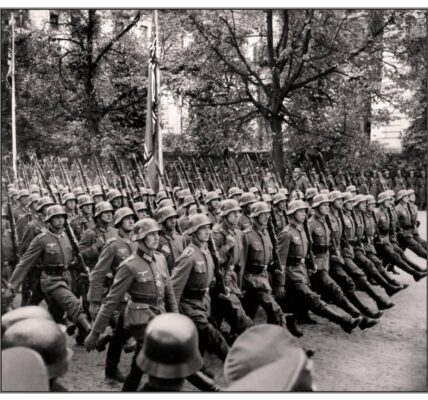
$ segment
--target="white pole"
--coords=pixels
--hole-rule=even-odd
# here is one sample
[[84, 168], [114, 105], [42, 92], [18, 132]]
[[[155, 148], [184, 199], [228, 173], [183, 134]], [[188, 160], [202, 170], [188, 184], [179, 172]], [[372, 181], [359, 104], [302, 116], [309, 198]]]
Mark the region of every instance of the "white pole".
[[11, 27], [12, 41], [11, 45], [12, 49], [11, 60], [11, 78], [12, 82], [11, 86], [12, 96], [11, 94], [12, 99], [11, 103], [12, 103], [12, 154], [14, 180], [17, 182], [17, 156], [16, 133], [16, 115], [15, 110], [16, 110], [15, 87], [15, 25], [14, 12], [11, 12]]

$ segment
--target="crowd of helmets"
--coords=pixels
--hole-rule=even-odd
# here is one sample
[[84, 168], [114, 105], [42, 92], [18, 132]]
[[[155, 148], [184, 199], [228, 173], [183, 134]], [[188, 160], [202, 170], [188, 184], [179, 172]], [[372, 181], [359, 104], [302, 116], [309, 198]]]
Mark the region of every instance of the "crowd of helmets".
[[[54, 322], [48, 311], [41, 307], [31, 306], [15, 309], [2, 315], [2, 356], [3, 360], [2, 377], [3, 390], [50, 390], [59, 385], [55, 380], [65, 374], [73, 354], [67, 343], [65, 329]], [[301, 385], [307, 390], [313, 390], [312, 379], [302, 377], [303, 371], [310, 375], [309, 360], [302, 349], [288, 335], [282, 337], [286, 331], [277, 327], [260, 325], [249, 329], [236, 340], [225, 363], [225, 376], [234, 376], [230, 391], [245, 387], [247, 391], [256, 375], [251, 375], [258, 369], [265, 367], [270, 391], [276, 389], [275, 373], [290, 374], [289, 379], [282, 379], [280, 390], [294, 390]], [[173, 379], [184, 379], [199, 370], [202, 364], [197, 348], [197, 332], [191, 320], [184, 316], [177, 315], [177, 319], [172, 326], [170, 320], [163, 321], [164, 315], [153, 319], [146, 332], [146, 339], [138, 361], [140, 368], [148, 374], [156, 374], [159, 361], [157, 355], [159, 351], [177, 358], [183, 358], [183, 364], [189, 366]], [[197, 195], [204, 199], [206, 205], [218, 200], [217, 216], [221, 217], [236, 209], [250, 206], [250, 218], [269, 211], [271, 206], [284, 201], [288, 203], [287, 215], [291, 215], [308, 201], [315, 200], [320, 201], [333, 200], [338, 191], [320, 190], [308, 187], [304, 193], [295, 190], [290, 194], [286, 188], [268, 188], [269, 194], [261, 194], [257, 188], [252, 186], [247, 193], [237, 187], [230, 187], [225, 197], [220, 189], [212, 191], [198, 190]], [[149, 217], [151, 211], [159, 224], [171, 217], [183, 217], [183, 209], [188, 209], [188, 218], [179, 218], [177, 223], [184, 235], [190, 235], [207, 222], [196, 215], [200, 213], [190, 189], [176, 187], [163, 189], [156, 194], [152, 189], [140, 188], [134, 199], [134, 207], [139, 219]], [[132, 211], [124, 205], [125, 191], [110, 189], [105, 200], [103, 187], [96, 185], [90, 188], [90, 195], [79, 186], [69, 192], [62, 185], [54, 189], [54, 195], [61, 197], [61, 204], [76, 200], [78, 209], [87, 206], [93, 206], [93, 216], [96, 217], [103, 212], [116, 210], [113, 222], [114, 226]], [[37, 203], [35, 209], [38, 213], [47, 206], [46, 221], [58, 214], [67, 214], [64, 207], [56, 204], [45, 189], [31, 184], [29, 189], [16, 190], [13, 186], [8, 188], [8, 196], [15, 201], [28, 196], [27, 207]], [[355, 196], [356, 186], [348, 186], [343, 196], [356, 202], [380, 203], [395, 196], [394, 190], [378, 193], [377, 200], [372, 194]], [[186, 351], [184, 356], [174, 348], [168, 349], [168, 333], [172, 336], [170, 343], [174, 342], [174, 334], [181, 325], [188, 334], [188, 345], [196, 351]], [[264, 350], [275, 354], [261, 365], [256, 353]], [[165, 343], [160, 346], [155, 340], [151, 343], [151, 333], [164, 332]], [[414, 194], [413, 189], [399, 191], [395, 199]], [[264, 341], [267, 332], [274, 337], [279, 334], [277, 341]], [[24, 379], [15, 373], [19, 370], [28, 371]], [[132, 234], [132, 240], [139, 240], [139, 230]], [[202, 213], [208, 214], [208, 210], [202, 205]], [[254, 363], [248, 363], [248, 358], [254, 356]], [[2, 206], [2, 216], [6, 216], [6, 209]], [[176, 210], [172, 195], [179, 205]], [[240, 359], [245, 352], [245, 362]], [[314, 202], [310, 205], [315, 208], [318, 204]], [[193, 358], [188, 361], [189, 353]], [[256, 352], [251, 356], [251, 349]], [[120, 207], [114, 206], [116, 201]]]

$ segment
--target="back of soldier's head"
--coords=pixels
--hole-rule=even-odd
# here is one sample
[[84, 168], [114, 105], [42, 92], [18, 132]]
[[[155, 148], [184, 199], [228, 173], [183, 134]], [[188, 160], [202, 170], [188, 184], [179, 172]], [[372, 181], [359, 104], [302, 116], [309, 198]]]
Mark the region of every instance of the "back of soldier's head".
[[61, 330], [60, 326], [51, 320], [43, 319], [37, 319], [33, 318], [20, 321], [12, 325], [4, 334], [2, 338], [2, 348], [4, 349], [19, 346], [27, 347], [39, 353], [42, 357], [48, 370], [49, 379], [52, 379], [63, 375], [66, 371], [72, 352], [67, 346], [65, 333]]

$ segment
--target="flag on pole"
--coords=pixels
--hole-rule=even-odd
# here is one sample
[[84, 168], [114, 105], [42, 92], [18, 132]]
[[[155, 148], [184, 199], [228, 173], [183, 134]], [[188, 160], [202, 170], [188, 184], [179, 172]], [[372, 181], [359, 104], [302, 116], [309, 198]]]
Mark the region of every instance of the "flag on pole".
[[162, 138], [159, 121], [159, 111], [160, 105], [159, 101], [160, 93], [160, 82], [158, 36], [158, 19], [157, 10], [153, 10], [152, 40], [149, 52], [150, 55], [148, 69], [148, 82], [147, 101], [146, 120], [145, 143], [145, 151], [146, 165], [148, 165], [148, 171], [147, 175], [151, 186], [156, 194], [159, 190], [159, 175], [157, 169], [156, 162], [163, 173]]

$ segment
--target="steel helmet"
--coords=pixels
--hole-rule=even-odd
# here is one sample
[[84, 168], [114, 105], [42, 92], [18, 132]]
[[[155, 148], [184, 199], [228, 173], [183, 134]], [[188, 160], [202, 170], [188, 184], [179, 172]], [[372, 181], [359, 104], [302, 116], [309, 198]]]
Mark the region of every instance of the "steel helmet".
[[257, 202], [253, 204], [251, 208], [251, 212], [250, 217], [253, 218], [258, 216], [263, 213], [270, 213], [271, 211], [269, 204], [263, 201], [257, 201]]
[[236, 195], [242, 195], [244, 192], [238, 187], [232, 187], [229, 189], [228, 196], [229, 198]]
[[246, 192], [244, 193], [243, 193], [239, 201], [239, 205], [242, 207], [247, 205], [250, 204], [257, 202], [257, 199], [253, 192]]
[[415, 194], [415, 191], [412, 189], [408, 189], [407, 192], [408, 195]]
[[90, 192], [92, 197], [99, 196], [103, 196], [103, 192], [101, 187], [94, 187]]
[[287, 215], [291, 215], [295, 213], [297, 211], [303, 209], [308, 209], [308, 205], [302, 200], [294, 200], [290, 202], [289, 207], [287, 211]]
[[29, 348], [37, 352], [42, 356], [48, 371], [48, 375], [51, 380], [62, 375], [66, 372], [69, 360], [73, 354], [71, 350], [67, 348], [67, 340], [65, 335], [58, 324], [51, 320], [31, 318], [22, 320], [14, 324], [7, 329], [2, 338], [2, 348], [4, 349], [12, 347], [21, 346]]
[[330, 192], [328, 196], [330, 202], [333, 202], [338, 199], [343, 199], [344, 197], [344, 196], [340, 191], [336, 190], [335, 190], [331, 192]]
[[41, 198], [39, 194], [37, 193], [32, 193], [30, 196], [28, 205], [31, 206], [34, 202], [38, 202], [40, 199]]
[[51, 315], [46, 308], [39, 306], [24, 306], [12, 310], [6, 313], [1, 317], [1, 321], [2, 333], [3, 333], [11, 326], [17, 322], [27, 319], [42, 319], [53, 320]]
[[9, 196], [11, 197], [15, 195], [18, 195], [19, 191], [15, 188], [10, 188], [9, 191]]
[[388, 188], [387, 192], [393, 199], [395, 196], [395, 192], [393, 190], [389, 189]]
[[355, 185], [349, 185], [351, 186], [347, 186], [346, 191], [347, 192], [356, 192], [357, 190]]
[[268, 191], [269, 195], [275, 195], [277, 192], [275, 188], [269, 187], [268, 186]]
[[263, 194], [262, 197], [262, 201], [268, 203], [272, 203], [272, 199], [271, 195], [267, 194]]
[[26, 189], [21, 189], [23, 190], [19, 190], [17, 198], [18, 200], [22, 197], [26, 196], [30, 196], [30, 194], [28, 190]]
[[54, 201], [49, 196], [46, 196], [42, 197], [38, 200], [37, 209], [36, 209], [38, 212], [42, 210], [43, 207], [48, 206], [54, 205]]
[[185, 189], [181, 190], [178, 194], [178, 197], [181, 198], [185, 198], [187, 196], [191, 195], [191, 193], [189, 189]]
[[[62, 201], [64, 205], [65, 203], [66, 202], [70, 200], [76, 200], [76, 196], [72, 193], [65, 193], [62, 197]], [[85, 196], [81, 196], [81, 198], [83, 197]]]
[[366, 202], [366, 198], [365, 195], [359, 194], [357, 195], [353, 198], [354, 203], [354, 207], [355, 206], [362, 202]]
[[[189, 215], [197, 214], [198, 212], [198, 206], [197, 208], [196, 204], [192, 204], [189, 208]], [[209, 214], [206, 207], [204, 205], [200, 205], [200, 213], [202, 213], [208, 215], [210, 215]]]
[[260, 193], [259, 189], [255, 187], [251, 187], [250, 189], [249, 187], [249, 192], [252, 193]]
[[215, 191], [209, 191], [205, 198], [205, 203], [208, 204], [212, 201], [215, 200], [220, 200], [220, 198], [219, 194]]
[[343, 195], [343, 202], [344, 204], [354, 200], [354, 194], [353, 194], [350, 192], [344, 192]]
[[101, 213], [106, 212], [110, 212], [108, 211], [114, 212], [113, 206], [107, 201], [102, 201], [97, 204], [96, 203], [94, 217], [98, 217]]
[[148, 210], [147, 203], [145, 202], [136, 202], [134, 205], [134, 207], [137, 212], [143, 210]]
[[188, 195], [184, 198], [183, 202], [182, 207], [187, 207], [191, 205], [191, 204], [195, 204], [195, 201], [193, 196], [192, 195]]
[[303, 199], [304, 197], [304, 193], [302, 191], [298, 190], [293, 190], [291, 198], [291, 200], [296, 200]]
[[329, 193], [330, 193], [328, 189], [323, 189], [319, 192], [322, 194], [326, 194], [329, 195]]
[[122, 193], [119, 190], [115, 189], [111, 189], [107, 194], [107, 198], [110, 203], [113, 199], [120, 197], [122, 197]]
[[387, 200], [393, 199], [392, 198], [387, 192], [383, 192], [379, 194], [377, 199], [377, 203], [380, 204]]
[[131, 238], [132, 242], [133, 241], [143, 240], [148, 234], [154, 232], [158, 232], [162, 229], [158, 222], [151, 218], [144, 218], [140, 220], [134, 225], [134, 226]]
[[157, 211], [157, 219], [159, 223], [162, 223], [167, 219], [171, 217], [178, 217], [178, 215], [174, 207], [170, 206], [164, 206], [166, 207], [159, 208]]
[[221, 201], [220, 206], [220, 217], [224, 217], [228, 215], [231, 212], [237, 211], [241, 212], [241, 209], [238, 202], [236, 200], [232, 199], [229, 199]]
[[287, 188], [280, 188], [278, 192], [278, 193], [282, 193], [286, 196], [289, 196], [289, 192]]
[[72, 190], [73, 194], [77, 197], [76, 198], [80, 196], [85, 194], [84, 190], [80, 187], [79, 186], [75, 188]]
[[130, 207], [122, 207], [115, 211], [114, 216], [114, 227], [116, 227], [121, 223], [124, 218], [128, 216], [133, 216], [134, 218], [134, 222], [137, 218], [136, 216]]
[[198, 333], [195, 325], [191, 319], [184, 315], [176, 313], [165, 313], [155, 317], [147, 326], [143, 347], [137, 357], [136, 362], [139, 368], [146, 373], [151, 376], [164, 379], [174, 379], [185, 378], [197, 372], [202, 368], [203, 362], [198, 346]]
[[308, 200], [312, 198], [318, 194], [319, 194], [317, 188], [307, 188], [305, 192], [305, 199]]
[[287, 201], [286, 195], [283, 193], [280, 193], [276, 194], [273, 198], [273, 204], [275, 205], [282, 201]]
[[156, 201], [158, 204], [161, 200], [169, 198], [168, 197], [168, 196], [166, 192], [167, 191], [159, 191], [157, 195], [156, 196]]
[[86, 194], [85, 195], [81, 195], [78, 199], [78, 207], [80, 208], [84, 206], [85, 205], [93, 205], [94, 203], [94, 202], [91, 196]]
[[172, 191], [173, 194], [175, 195], [177, 191], [181, 190], [182, 189], [178, 186], [175, 186]]
[[139, 190], [140, 194], [143, 196], [147, 195], [148, 193], [147, 194], [147, 189], [144, 187], [140, 187]]
[[366, 195], [365, 197], [367, 204], [367, 205], [372, 204], [376, 204], [376, 201], [373, 195]]
[[63, 206], [59, 205], [51, 205], [47, 210], [47, 214], [45, 220], [45, 222], [48, 222], [52, 217], [61, 215], [67, 218], [67, 214]]
[[400, 190], [397, 195], [397, 201], [401, 200], [404, 197], [409, 195], [410, 194], [408, 190]]
[[328, 195], [324, 194], [316, 194], [313, 199], [312, 208], [315, 208], [324, 203], [329, 203], [329, 200]]
[[33, 193], [37, 192], [38, 193], [40, 189], [38, 185], [36, 184], [31, 184], [30, 187], [30, 192]]
[[189, 216], [189, 221], [187, 231], [188, 235], [189, 234], [195, 233], [200, 228], [207, 225], [212, 226], [212, 224], [208, 216], [204, 214], [197, 213]]
[[162, 200], [158, 203], [158, 208], [162, 208], [168, 206], [174, 207], [174, 203], [170, 198], [166, 198]]

